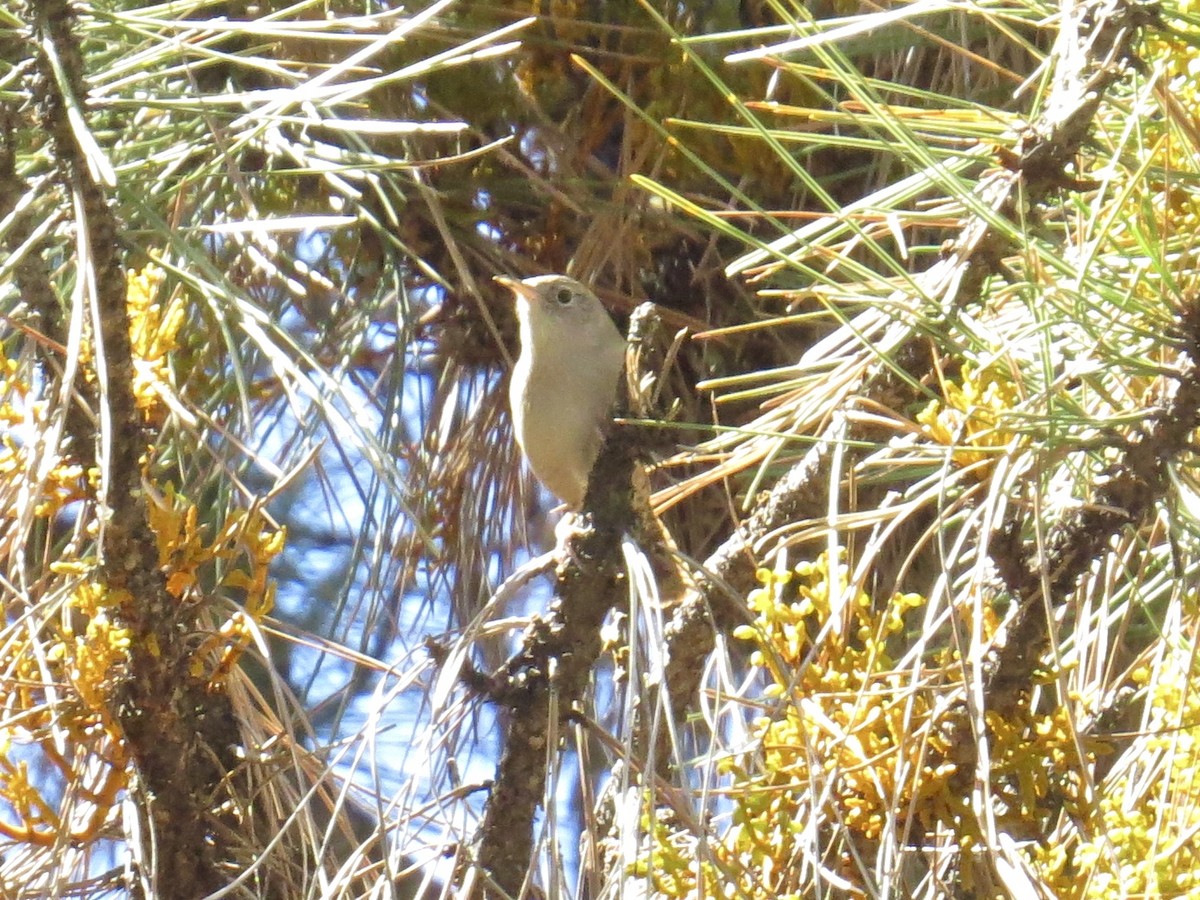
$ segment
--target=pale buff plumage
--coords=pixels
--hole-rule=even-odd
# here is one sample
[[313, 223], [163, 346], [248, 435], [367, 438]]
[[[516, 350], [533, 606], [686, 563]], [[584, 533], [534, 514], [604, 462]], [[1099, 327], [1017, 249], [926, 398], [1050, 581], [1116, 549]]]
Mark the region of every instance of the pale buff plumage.
[[521, 280], [499, 277], [495, 279], [514, 293], [520, 326], [521, 353], [513, 372], [510, 388], [510, 400], [516, 437], [536, 477], [571, 509], [578, 509], [583, 503], [588, 476], [598, 454], [624, 363], [625, 341], [601, 303], [585, 285], [562, 275], [546, 275]]

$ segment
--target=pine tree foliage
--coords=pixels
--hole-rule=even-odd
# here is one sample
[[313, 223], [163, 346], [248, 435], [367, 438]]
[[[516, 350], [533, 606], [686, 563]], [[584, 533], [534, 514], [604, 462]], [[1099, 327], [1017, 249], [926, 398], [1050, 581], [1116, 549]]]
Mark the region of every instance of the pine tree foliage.
[[[1200, 424], [1200, 97], [1200, 21], [1190, 4], [1101, 0], [871, 3], [431, 2], [423, 5], [15, 0], [0, 9], [0, 889], [0, 897], [779, 896], [1178, 897], [1200, 892], [1197, 429]], [[637, 338], [632, 396], [596, 465], [584, 519], [546, 561], [557, 513], [520, 467], [503, 398], [516, 338], [511, 307], [490, 276], [557, 271], [586, 280]]]

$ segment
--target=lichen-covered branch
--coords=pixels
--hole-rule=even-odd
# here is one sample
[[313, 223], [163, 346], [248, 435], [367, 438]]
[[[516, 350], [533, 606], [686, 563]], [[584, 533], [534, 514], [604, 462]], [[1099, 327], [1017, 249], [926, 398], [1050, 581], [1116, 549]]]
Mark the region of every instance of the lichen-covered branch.
[[[133, 393], [133, 363], [118, 223], [109, 206], [102, 153], [87, 130], [85, 75], [73, 7], [64, 0], [42, 0], [27, 7], [34, 35], [36, 72], [32, 87], [42, 128], [47, 132], [64, 197], [69, 197], [79, 251], [76, 259], [84, 309], [75, 311], [90, 323], [97, 386], [94, 415], [67, 417], [75, 453], [101, 467], [98, 496], [100, 576], [120, 624], [130, 635], [127, 664], [120, 676], [113, 709], [135, 769], [136, 795], [147, 818], [143, 846], [133, 848], [135, 858], [146, 860], [152, 871], [140, 873], [132, 891], [148, 885], [159, 898], [195, 898], [222, 887], [229, 879], [220, 869], [226, 845], [214, 813], [226, 774], [234, 767], [239, 734], [226, 695], [189, 674], [189, 640], [197, 626], [167, 591], [147, 515], [141, 459], [149, 443]], [[30, 251], [17, 271], [45, 317], [56, 314], [59, 305], [39, 255]]]
[[495, 699], [505, 707], [503, 750], [480, 829], [478, 859], [482, 871], [467, 876], [468, 885], [482, 875], [484, 895], [517, 896], [532, 866], [534, 817], [545, 795], [548, 749], [560, 739], [559, 726], [583, 696], [592, 668], [601, 651], [600, 627], [606, 615], [623, 595], [620, 537], [633, 521], [631, 483], [634, 460], [631, 433], [617, 429], [604, 446], [591, 475], [585, 508], [590, 514], [590, 526], [571, 537], [556, 571], [555, 598], [545, 616], [537, 618], [527, 631], [520, 650], [495, 679]]

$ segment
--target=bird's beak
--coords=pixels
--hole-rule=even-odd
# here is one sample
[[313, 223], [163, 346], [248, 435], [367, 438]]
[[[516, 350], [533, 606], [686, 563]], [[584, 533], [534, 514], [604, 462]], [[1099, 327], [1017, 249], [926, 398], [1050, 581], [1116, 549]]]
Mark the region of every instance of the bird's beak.
[[537, 295], [536, 289], [522, 281], [505, 276], [499, 275], [495, 275], [492, 280], [512, 291], [519, 298], [523, 298], [528, 301], [532, 301], [536, 299]]

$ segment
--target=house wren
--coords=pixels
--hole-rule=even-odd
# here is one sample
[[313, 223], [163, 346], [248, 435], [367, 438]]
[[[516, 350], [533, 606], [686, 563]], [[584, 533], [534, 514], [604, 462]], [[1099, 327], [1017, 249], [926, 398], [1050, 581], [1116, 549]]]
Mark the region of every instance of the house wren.
[[514, 292], [520, 327], [521, 354], [513, 370], [509, 393], [516, 438], [537, 478], [572, 510], [582, 507], [589, 475], [599, 451], [624, 363], [626, 342], [596, 296], [583, 284], [562, 275], [545, 275], [519, 280], [498, 276], [494, 279]]

